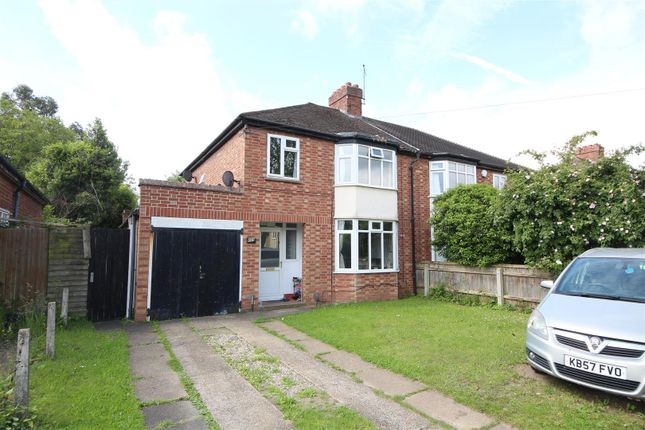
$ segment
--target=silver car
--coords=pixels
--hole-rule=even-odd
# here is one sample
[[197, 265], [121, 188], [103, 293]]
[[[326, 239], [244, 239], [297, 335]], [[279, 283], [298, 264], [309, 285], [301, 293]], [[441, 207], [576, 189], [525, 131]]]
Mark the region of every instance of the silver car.
[[645, 249], [626, 249], [598, 248], [587, 251], [574, 260], [561, 274], [555, 282], [543, 281], [541, 285], [551, 290], [530, 317], [527, 325], [526, 350], [529, 364], [537, 370], [571, 382], [615, 394], [637, 398], [645, 399]]

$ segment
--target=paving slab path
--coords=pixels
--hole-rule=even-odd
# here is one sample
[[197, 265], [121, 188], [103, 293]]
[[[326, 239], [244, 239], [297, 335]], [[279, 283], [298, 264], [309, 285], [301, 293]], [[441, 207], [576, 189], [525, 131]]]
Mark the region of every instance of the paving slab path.
[[187, 394], [177, 374], [168, 364], [169, 355], [161, 343], [158, 335], [150, 324], [127, 324], [125, 328], [128, 338], [129, 360], [136, 396], [143, 405], [142, 410], [145, 425], [149, 429], [166, 428], [175, 430], [188, 429], [209, 429], [206, 422], [190, 401], [185, 400]]
[[[355, 375], [367, 386], [393, 397], [403, 398], [402, 403], [407, 405], [434, 419], [445, 423], [456, 429], [463, 430], [487, 428], [496, 423], [493, 419], [483, 414], [456, 402], [451, 398], [429, 388], [423, 384], [374, 365], [363, 360], [358, 355], [336, 349], [317, 340], [313, 339], [278, 320], [273, 320], [263, 324], [268, 329], [297, 344], [310, 354], [330, 363], [334, 366]], [[505, 424], [498, 424], [495, 429], [513, 429]]]
[[[295, 347], [260, 328], [250, 318], [201, 318], [188, 322], [198, 329], [206, 331], [224, 327], [233, 332], [255, 346], [264, 349], [266, 353], [279, 359], [281, 363], [289, 367], [340, 404], [347, 406], [372, 422], [380, 429], [397, 430], [395, 429], [408, 430], [439, 428], [420, 415], [403, 407], [394, 401], [378, 395], [369, 387], [354, 380], [350, 376], [327, 365], [310, 354]], [[320, 344], [310, 343], [315, 350], [319, 350]], [[328, 347], [324, 351], [336, 350]], [[314, 340], [309, 338], [304, 341]]]

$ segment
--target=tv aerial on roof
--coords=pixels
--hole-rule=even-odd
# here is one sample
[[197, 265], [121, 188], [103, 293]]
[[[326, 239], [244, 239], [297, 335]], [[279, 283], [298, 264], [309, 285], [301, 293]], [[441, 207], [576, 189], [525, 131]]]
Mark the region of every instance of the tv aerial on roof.
[[225, 171], [222, 176], [222, 181], [226, 187], [232, 187], [234, 183], [238, 183], [239, 185], [240, 181], [239, 180], [235, 180], [233, 172], [229, 171]]

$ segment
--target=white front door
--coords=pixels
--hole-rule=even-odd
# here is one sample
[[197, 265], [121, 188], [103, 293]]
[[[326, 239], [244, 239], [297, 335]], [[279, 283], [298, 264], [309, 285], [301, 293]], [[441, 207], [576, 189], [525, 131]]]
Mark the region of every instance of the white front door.
[[300, 225], [293, 224], [275, 223], [275, 226], [267, 227], [261, 227], [260, 236], [260, 266], [259, 289], [259, 301], [283, 300], [285, 294], [293, 293], [293, 277], [302, 278], [302, 229]]

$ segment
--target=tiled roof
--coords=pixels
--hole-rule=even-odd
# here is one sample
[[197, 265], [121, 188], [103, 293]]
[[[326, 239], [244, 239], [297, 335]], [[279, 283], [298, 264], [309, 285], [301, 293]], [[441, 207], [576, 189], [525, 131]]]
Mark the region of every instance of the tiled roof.
[[238, 122], [249, 122], [299, 131], [303, 131], [321, 135], [333, 140], [339, 140], [350, 134], [356, 134], [370, 138], [376, 141], [384, 141], [398, 146], [401, 150], [413, 152], [420, 150], [422, 155], [431, 157], [449, 156], [474, 160], [481, 164], [499, 169], [512, 168], [519, 168], [520, 166], [477, 150], [466, 147], [415, 129], [366, 117], [352, 116], [333, 108], [308, 103], [280, 108], [242, 113], [188, 168], [193, 169], [216, 149], [221, 140], [226, 138], [228, 130], [232, 129]]

